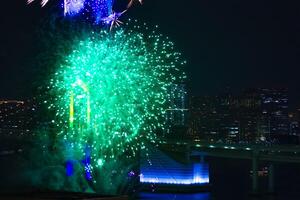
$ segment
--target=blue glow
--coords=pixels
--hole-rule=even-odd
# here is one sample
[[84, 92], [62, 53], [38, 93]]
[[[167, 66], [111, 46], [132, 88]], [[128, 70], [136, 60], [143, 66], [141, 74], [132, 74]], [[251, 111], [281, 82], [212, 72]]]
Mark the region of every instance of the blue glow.
[[170, 184], [179, 184], [183, 185], [200, 184], [209, 184], [209, 168], [208, 164], [204, 163], [186, 164], [182, 164], [175, 161], [161, 151], [152, 149], [152, 152], [149, 153], [149, 160], [142, 160], [141, 165], [140, 183], [147, 183]]
[[143, 169], [141, 170], [140, 181], [142, 183], [150, 183], [171, 184], [179, 184], [183, 185], [200, 184], [208, 184], [209, 182], [209, 178], [208, 165], [206, 164], [202, 164], [198, 163], [200, 164], [194, 164], [194, 167], [189, 167], [189, 166], [176, 169], [174, 169], [174, 166], [169, 166], [169, 169], [161, 170], [155, 169], [155, 167], [154, 166], [152, 170], [147, 170]]
[[98, 23], [102, 20], [100, 19], [107, 17], [112, 14], [113, 8], [113, 6], [114, 0], [90, 0], [89, 2], [89, 6], [92, 10], [95, 16], [95, 22]]
[[73, 163], [72, 161], [67, 161], [66, 164], [66, 175], [68, 176], [72, 176], [74, 174], [74, 170]]
[[101, 22], [101, 19], [110, 16], [113, 12], [114, 0], [63, 0], [64, 15], [69, 15], [69, 16], [82, 14], [83, 15], [87, 17], [87, 19], [91, 19], [97, 23], [97, 24]]
[[164, 200], [180, 200], [184, 199], [191, 200], [211, 200], [211, 194], [209, 193], [193, 193], [189, 194], [171, 193], [140, 193], [139, 195], [139, 199], [147, 199]]
[[84, 164], [85, 176], [87, 180], [91, 181], [93, 177], [92, 176], [92, 172], [91, 157], [91, 148], [87, 146], [85, 149], [85, 158], [82, 160], [83, 166]]

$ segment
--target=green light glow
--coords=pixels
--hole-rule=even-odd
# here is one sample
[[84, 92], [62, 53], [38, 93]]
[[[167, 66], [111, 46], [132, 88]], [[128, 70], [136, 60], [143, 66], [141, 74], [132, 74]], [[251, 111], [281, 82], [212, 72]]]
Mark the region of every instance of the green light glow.
[[102, 165], [103, 167], [104, 163], [103, 159], [98, 159], [97, 164], [100, 168]]
[[82, 159], [85, 154], [85, 149], [87, 145], [91, 147], [92, 169], [99, 168], [109, 161], [117, 161], [118, 157], [126, 158], [134, 156], [140, 147], [144, 147], [146, 140], [155, 141], [157, 131], [164, 129], [165, 111], [171, 107], [169, 100], [171, 96], [169, 88], [172, 84], [180, 82], [185, 79], [185, 74], [180, 70], [186, 61], [181, 61], [181, 54], [175, 51], [173, 43], [159, 34], [152, 32], [148, 35], [131, 31], [126, 31], [121, 29], [112, 33], [105, 31], [101, 31], [97, 33], [92, 33], [83, 40], [76, 41], [72, 52], [66, 56], [64, 61], [57, 70], [50, 83], [52, 91], [56, 94], [55, 102], [51, 104], [50, 109], [55, 109], [59, 119], [55, 121], [60, 130], [59, 136], [71, 146], [74, 159]]

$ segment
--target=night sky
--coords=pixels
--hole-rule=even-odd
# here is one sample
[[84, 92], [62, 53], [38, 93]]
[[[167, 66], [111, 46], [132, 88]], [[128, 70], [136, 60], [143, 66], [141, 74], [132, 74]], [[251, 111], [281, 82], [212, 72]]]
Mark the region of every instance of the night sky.
[[[235, 92], [250, 87], [289, 87], [291, 106], [300, 106], [300, 82], [299, 78], [300, 70], [300, 1], [254, 0], [250, 1], [232, 0], [145, 0], [144, 6], [137, 6], [123, 17], [123, 22], [129, 17], [136, 18], [149, 24], [158, 24], [162, 33], [170, 37], [176, 44], [178, 50], [182, 51], [188, 63], [186, 71], [189, 77], [188, 85], [192, 95], [215, 94], [223, 91], [227, 87], [231, 87]], [[26, 6], [26, 0], [9, 0], [1, 2], [0, 22], [1, 26], [0, 39], [0, 65], [1, 69], [0, 76], [0, 98], [15, 98], [24, 99], [29, 92], [30, 84], [35, 80], [34, 65], [27, 61], [34, 57], [32, 50], [39, 42], [33, 35], [33, 31], [37, 28], [39, 20], [46, 17], [51, 5], [42, 9], [37, 5]]]

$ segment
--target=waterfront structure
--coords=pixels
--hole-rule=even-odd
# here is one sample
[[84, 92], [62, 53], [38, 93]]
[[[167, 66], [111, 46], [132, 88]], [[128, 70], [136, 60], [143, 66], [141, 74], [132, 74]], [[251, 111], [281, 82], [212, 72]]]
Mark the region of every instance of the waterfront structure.
[[140, 178], [140, 182], [146, 184], [153, 184], [176, 185], [200, 185], [209, 184], [209, 171], [208, 164], [199, 162], [193, 163], [181, 163], [173, 159], [164, 152], [158, 149], [152, 148], [148, 148], [148, 156], [143, 156], [141, 160], [141, 164], [140, 171], [141, 173]]

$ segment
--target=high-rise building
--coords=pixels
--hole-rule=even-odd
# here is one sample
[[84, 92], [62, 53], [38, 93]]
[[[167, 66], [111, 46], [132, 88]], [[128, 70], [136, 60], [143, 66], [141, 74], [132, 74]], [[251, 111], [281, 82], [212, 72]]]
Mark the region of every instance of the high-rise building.
[[203, 138], [211, 140], [216, 140], [220, 138], [220, 122], [219, 113], [217, 112], [218, 98], [215, 96], [195, 96], [191, 98], [190, 105], [190, 127], [192, 134], [195, 139], [197, 138], [199, 139]]
[[228, 142], [238, 142], [238, 141], [240, 137], [240, 122], [238, 116], [239, 101], [237, 97], [228, 92], [224, 94], [223, 94], [218, 97], [219, 101], [218, 106], [217, 104], [220, 126], [220, 130], [222, 138], [221, 140]]
[[262, 104], [261, 102], [262, 113], [269, 127], [269, 137], [271, 138], [278, 135], [288, 135], [289, 133], [289, 127], [288, 106], [288, 98], [287, 89], [260, 89], [260, 93]]
[[239, 140], [240, 139], [242, 141], [251, 142], [259, 140], [263, 134], [261, 133], [260, 132], [259, 126], [261, 119], [261, 101], [260, 96], [257, 90], [255, 89], [246, 89], [239, 98], [238, 118], [240, 122], [240, 131], [241, 131]]
[[290, 128], [290, 135], [295, 136], [296, 136], [300, 137], [300, 109], [297, 109], [296, 111], [289, 114]]
[[226, 94], [218, 96], [207, 96], [193, 97], [191, 101], [191, 125], [193, 132], [193, 136], [200, 139], [205, 139], [211, 141], [223, 141], [234, 142], [238, 140], [240, 136], [240, 124], [238, 118], [237, 112], [238, 104], [237, 98], [229, 94]]
[[166, 117], [167, 133], [169, 133], [174, 132], [174, 131], [187, 126], [188, 112], [187, 98], [187, 94], [186, 85], [184, 84], [174, 84], [169, 88], [170, 100], [171, 104], [169, 108], [169, 109], [166, 110]]

